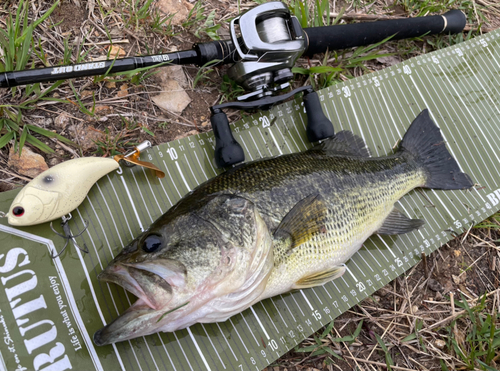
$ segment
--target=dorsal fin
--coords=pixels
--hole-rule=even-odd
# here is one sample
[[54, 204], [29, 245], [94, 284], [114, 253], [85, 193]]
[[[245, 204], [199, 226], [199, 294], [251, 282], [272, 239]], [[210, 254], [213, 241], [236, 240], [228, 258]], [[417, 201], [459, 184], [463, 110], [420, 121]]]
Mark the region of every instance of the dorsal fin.
[[326, 226], [327, 208], [321, 195], [317, 194], [313, 194], [299, 201], [288, 213], [283, 219], [274, 234], [274, 239], [279, 241], [287, 245], [289, 251], [310, 239], [315, 235], [319, 233], [326, 233]]
[[350, 131], [345, 130], [339, 132], [335, 134], [335, 136], [327, 139], [313, 148], [313, 150], [320, 150], [335, 154], [355, 156], [364, 157], [370, 157], [371, 155], [369, 150], [362, 138], [354, 134]]

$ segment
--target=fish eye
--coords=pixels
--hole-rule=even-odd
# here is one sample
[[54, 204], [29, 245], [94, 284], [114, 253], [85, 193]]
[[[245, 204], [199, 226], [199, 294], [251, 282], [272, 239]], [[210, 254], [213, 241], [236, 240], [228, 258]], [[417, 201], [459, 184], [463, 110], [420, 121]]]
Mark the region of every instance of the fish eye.
[[52, 177], [54, 176], [48, 175], [43, 178], [43, 182], [48, 184], [53, 182], [54, 178]]
[[151, 234], [146, 237], [145, 238], [142, 243], [142, 248], [145, 252], [150, 253], [155, 251], [162, 246], [162, 239], [160, 235], [155, 234]]
[[12, 211], [13, 215], [17, 217], [21, 217], [24, 213], [25, 211], [23, 207], [17, 206], [18, 207], [14, 207]]

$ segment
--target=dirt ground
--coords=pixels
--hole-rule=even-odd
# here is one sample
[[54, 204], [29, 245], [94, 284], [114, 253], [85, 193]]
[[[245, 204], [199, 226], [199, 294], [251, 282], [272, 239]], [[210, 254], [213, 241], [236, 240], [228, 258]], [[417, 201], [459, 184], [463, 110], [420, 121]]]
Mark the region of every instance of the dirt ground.
[[[483, 311], [494, 314], [500, 312], [500, 279], [499, 218], [493, 218], [481, 228], [471, 228], [448, 243], [403, 275], [337, 319], [331, 333], [320, 339], [321, 331], [268, 367], [266, 371], [299, 370], [388, 370], [387, 353], [392, 360], [394, 370], [441, 370], [443, 361], [451, 371], [468, 368], [451, 344], [451, 338], [467, 349], [467, 336], [471, 329], [471, 320], [464, 317], [464, 309], [455, 305], [454, 299], [466, 298], [471, 306], [478, 304], [482, 295], [487, 295]], [[77, 156], [106, 156], [127, 151], [132, 145], [146, 139], [157, 145], [190, 134], [211, 130], [209, 122], [209, 107], [229, 97], [232, 89], [224, 87], [223, 82], [228, 66], [209, 67], [194, 88], [192, 83], [200, 77], [200, 68], [186, 65], [183, 69], [188, 82], [184, 90], [192, 101], [181, 114], [161, 109], [151, 99], [163, 90], [161, 70], [138, 83], [129, 78], [109, 77], [101, 81], [88, 77], [65, 82], [49, 94], [49, 100], [40, 100], [24, 109], [18, 107], [28, 100], [24, 88], [0, 90], [0, 105], [10, 106], [0, 109], [0, 116], [6, 117], [8, 108], [14, 115], [21, 111], [22, 121], [53, 131], [75, 142], [75, 146], [34, 134], [34, 136], [53, 149], [53, 153], [45, 153], [37, 148], [30, 146], [50, 166]], [[111, 41], [123, 57], [190, 49], [195, 42], [211, 41], [206, 32], [197, 37], [194, 32], [206, 29], [207, 16], [215, 9], [213, 23], [222, 25], [217, 31], [223, 40], [229, 36], [228, 20], [257, 3], [250, 1], [211, 0], [204, 3], [203, 18], [198, 23], [173, 25], [171, 30], [158, 31], [154, 26], [153, 11], [139, 17], [140, 6], [134, 5], [135, 1], [107, 0], [64, 0], [53, 12], [49, 20], [36, 27], [33, 37], [43, 50], [45, 62], [33, 52], [28, 66], [59, 65], [68, 49], [71, 62], [76, 63], [78, 48], [86, 61], [102, 59], [110, 53]], [[343, 10], [342, 22], [356, 22], [382, 15], [386, 17], [416, 16], [416, 11], [404, 6], [416, 1], [375, 0], [332, 1], [329, 6], [334, 17]], [[379, 48], [381, 52], [395, 53], [390, 57], [371, 59], [361, 67], [349, 69], [350, 76], [359, 76], [449, 44], [450, 39], [429, 37], [417, 40], [387, 43]], [[493, 1], [473, 0], [466, 2], [478, 7], [486, 22], [471, 10], [467, 30], [477, 30], [479, 23], [484, 32], [500, 27], [500, 7]], [[9, 163], [12, 150], [10, 144], [0, 150], [0, 191], [6, 191], [26, 184], [31, 178]], [[6, 29], [9, 15], [17, 10], [19, 1], [4, 1], [0, 6], [0, 28]], [[51, 4], [35, 0], [29, 0], [29, 16], [31, 20], [40, 17]], [[325, 346], [345, 360], [338, 360], [329, 352], [299, 351], [315, 344]], [[353, 334], [362, 319], [363, 323], [359, 336], [352, 342], [339, 342], [334, 338]], [[308, 67], [321, 64], [322, 56], [299, 59], [298, 65]], [[237, 120], [242, 113], [235, 111], [228, 114], [230, 121]], [[305, 77], [296, 77], [295, 87], [305, 83]], [[496, 369], [500, 364], [500, 352], [493, 359]], [[52, 85], [44, 82], [40, 87], [42, 91]], [[184, 1], [186, 8], [191, 9], [195, 4]], [[151, 3], [153, 8], [163, 1], [158, 0]], [[340, 75], [339, 81], [347, 77]]]

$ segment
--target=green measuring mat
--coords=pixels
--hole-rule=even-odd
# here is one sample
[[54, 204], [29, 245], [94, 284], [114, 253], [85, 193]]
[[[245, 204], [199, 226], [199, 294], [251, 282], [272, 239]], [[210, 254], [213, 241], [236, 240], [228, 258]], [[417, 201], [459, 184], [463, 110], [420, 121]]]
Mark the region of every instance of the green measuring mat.
[[[174, 333], [161, 333], [97, 348], [91, 340], [94, 332], [109, 323], [133, 303], [136, 299], [117, 285], [99, 282], [96, 277], [120, 251], [131, 240], [196, 186], [219, 173], [213, 162], [214, 142], [212, 133], [204, 133], [148, 149], [140, 157], [154, 163], [167, 174], [161, 181], [142, 168], [122, 168], [102, 178], [91, 190], [83, 204], [74, 211], [69, 225], [75, 236], [87, 222], [90, 228], [75, 240], [90, 251], [84, 255], [72, 245], [55, 261], [50, 258], [51, 251], [63, 248], [64, 240], [53, 233], [48, 223], [35, 227], [15, 228], [8, 226], [5, 218], [0, 220], [0, 330], [4, 339], [0, 346], [0, 370], [177, 370], [260, 370], [317, 330], [419, 262], [422, 253], [428, 254], [453, 237], [452, 232], [460, 233], [500, 209], [500, 32], [496, 31], [461, 44], [415, 58], [389, 68], [318, 91], [324, 110], [337, 131], [349, 129], [363, 138], [375, 156], [387, 155], [403, 136], [413, 119], [425, 108], [429, 108], [431, 116], [441, 129], [448, 147], [463, 171], [470, 175], [477, 185], [470, 191], [414, 190], [401, 199], [395, 206], [409, 217], [424, 219], [427, 223], [418, 231], [396, 236], [373, 235], [347, 264], [348, 270], [342, 277], [322, 286], [281, 295], [263, 301], [222, 323], [198, 324]], [[301, 100], [296, 99], [271, 110], [247, 117], [232, 125], [235, 137], [244, 149], [247, 161], [304, 150], [311, 147], [305, 136], [306, 118]], [[16, 191], [0, 194], [0, 210], [7, 211]]]

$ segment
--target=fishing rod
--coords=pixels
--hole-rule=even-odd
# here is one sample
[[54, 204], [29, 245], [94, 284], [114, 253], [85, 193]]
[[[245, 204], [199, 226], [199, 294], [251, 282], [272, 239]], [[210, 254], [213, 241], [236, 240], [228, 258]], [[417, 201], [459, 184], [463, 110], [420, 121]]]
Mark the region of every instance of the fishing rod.
[[21, 85], [122, 72], [148, 67], [156, 67], [174, 64], [181, 65], [193, 64], [199, 66], [218, 60], [223, 64], [233, 64], [228, 71], [229, 76], [249, 92], [237, 98], [238, 102], [229, 102], [211, 107], [211, 121], [216, 140], [215, 157], [218, 167], [224, 167], [244, 161], [243, 149], [232, 135], [227, 117], [222, 110], [228, 108], [245, 109], [268, 109], [300, 92], [304, 93], [304, 104], [308, 118], [307, 135], [311, 143], [334, 136], [333, 125], [323, 113], [318, 96], [311, 86], [295, 89], [286, 94], [276, 95], [281, 91], [290, 87], [290, 81], [293, 77], [291, 69], [299, 57], [323, 53], [327, 51], [374, 44], [392, 36], [391, 40], [396, 40], [440, 33], [460, 33], [466, 25], [466, 17], [460, 10], [453, 10], [441, 15], [364, 23], [306, 28], [302, 28], [297, 18], [291, 14], [287, 6], [280, 2], [270, 2], [258, 6], [233, 19], [230, 25], [231, 39], [195, 44], [192, 49], [178, 52], [110, 60], [19, 71], [0, 73], [0, 88], [7, 88]]

